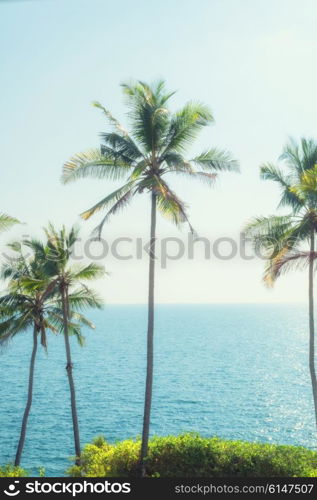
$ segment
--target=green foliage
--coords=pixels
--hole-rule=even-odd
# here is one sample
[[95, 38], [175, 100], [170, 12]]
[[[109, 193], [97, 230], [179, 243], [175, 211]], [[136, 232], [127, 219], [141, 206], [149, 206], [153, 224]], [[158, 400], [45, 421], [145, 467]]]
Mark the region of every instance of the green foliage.
[[46, 473], [45, 467], [41, 466], [40, 468], [39, 466], [39, 472], [38, 470], [39, 476], [40, 477], [45, 477], [45, 471]]
[[245, 231], [251, 238], [255, 247], [265, 251], [267, 263], [264, 274], [264, 282], [271, 287], [279, 276], [293, 269], [304, 269], [312, 259], [316, 259], [316, 255], [302, 249], [303, 244], [311, 241], [312, 235], [316, 232], [317, 222], [317, 184], [316, 179], [317, 143], [310, 139], [302, 138], [298, 144], [293, 139], [286, 144], [280, 157], [281, 167], [268, 163], [261, 166], [261, 175], [262, 179], [275, 182], [281, 190], [281, 195], [279, 207], [288, 207], [290, 211], [289, 215], [280, 216], [256, 217], [245, 227]]
[[[152, 477], [296, 477], [317, 477], [317, 453], [313, 451], [300, 447], [236, 441], [228, 441], [217, 438], [204, 438], [196, 434], [184, 434], [179, 436], [155, 437], [150, 440], [149, 447], [149, 454], [146, 460], [148, 475]], [[89, 477], [110, 477], [120, 476], [125, 477], [137, 475], [140, 452], [140, 440], [128, 440], [112, 445], [106, 442], [103, 437], [99, 437], [91, 444], [87, 444], [82, 451], [81, 466], [72, 466], [68, 471], [69, 475], [76, 477], [84, 476]]]
[[[63, 229], [60, 233], [50, 233], [49, 244], [45, 245], [36, 240], [27, 240], [8, 245], [14, 253], [14, 258], [7, 258], [0, 268], [0, 276], [8, 281], [6, 291], [0, 295], [0, 346], [4, 345], [16, 335], [26, 331], [36, 323], [43, 347], [47, 348], [47, 330], [56, 334], [63, 330], [63, 314], [59, 291], [59, 255], [61, 255], [61, 262], [65, 257], [67, 263], [68, 242], [72, 243], [76, 235], [74, 229], [67, 235]], [[70, 321], [68, 326], [68, 333], [75, 336], [81, 345], [84, 339], [81, 332], [83, 326], [94, 328], [93, 324], [81, 313], [84, 309], [101, 307], [101, 301], [94, 291], [90, 290], [83, 282], [102, 276], [104, 272], [103, 268], [93, 263], [84, 266], [68, 266], [65, 272], [68, 284], [78, 286], [70, 291], [68, 296]], [[27, 258], [24, 254], [25, 248], [29, 254]], [[60, 234], [65, 240], [60, 241]]]
[[0, 477], [27, 477], [28, 475], [27, 471], [20, 467], [16, 467], [10, 464], [7, 464], [7, 465], [0, 467]]
[[14, 225], [18, 223], [18, 220], [14, 218], [9, 216], [6, 214], [0, 213], [0, 232], [4, 231], [10, 228]]

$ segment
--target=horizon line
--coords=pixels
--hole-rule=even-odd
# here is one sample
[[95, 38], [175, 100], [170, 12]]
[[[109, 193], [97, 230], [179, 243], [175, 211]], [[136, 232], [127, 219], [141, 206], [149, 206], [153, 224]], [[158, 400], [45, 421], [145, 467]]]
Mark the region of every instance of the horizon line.
[[[290, 301], [262, 302], [251, 301], [249, 302], [236, 302], [230, 301], [226, 302], [222, 301], [216, 302], [156, 302], [155, 305], [268, 305], [297, 304], [306, 305], [306, 301]], [[146, 306], [149, 304], [146, 302], [109, 302], [105, 301], [105, 305], [142, 305]]]

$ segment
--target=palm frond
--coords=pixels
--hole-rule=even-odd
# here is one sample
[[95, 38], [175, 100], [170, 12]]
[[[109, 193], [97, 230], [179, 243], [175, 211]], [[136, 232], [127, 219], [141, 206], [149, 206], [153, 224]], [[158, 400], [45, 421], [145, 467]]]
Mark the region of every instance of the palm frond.
[[81, 217], [86, 220], [96, 213], [103, 209], [106, 209], [109, 205], [113, 205], [116, 203], [129, 192], [130, 192], [135, 185], [135, 181], [133, 180], [127, 182], [127, 183], [109, 195], [89, 209], [81, 214]]
[[260, 248], [268, 250], [270, 253], [274, 248], [274, 253], [280, 250], [291, 237], [294, 229], [294, 223], [292, 215], [286, 216], [254, 217], [244, 228], [245, 233], [252, 238], [253, 244], [255, 248], [260, 249]]
[[103, 306], [103, 302], [97, 293], [86, 286], [75, 289], [69, 295], [69, 303], [72, 311], [77, 312], [81, 310], [85, 310], [91, 308], [101, 309]]
[[146, 153], [150, 153], [154, 149], [158, 151], [168, 128], [169, 120], [169, 111], [166, 105], [168, 100], [173, 94], [165, 92], [164, 82], [160, 81], [152, 85], [150, 85], [140, 81], [135, 83], [124, 83], [121, 85], [129, 108], [129, 115], [132, 125], [132, 135], [138, 142]]
[[78, 343], [82, 348], [85, 344], [85, 338], [81, 330], [81, 326], [75, 323], [69, 322], [68, 325], [68, 335], [73, 336], [75, 336]]
[[227, 151], [220, 150], [216, 148], [212, 148], [202, 153], [191, 160], [190, 159], [190, 163], [197, 165], [206, 170], [211, 171], [232, 171], [239, 172], [239, 165], [237, 160], [233, 159], [231, 153]]
[[214, 173], [203, 172], [199, 171], [195, 171], [189, 174], [189, 175], [196, 179], [200, 180], [204, 183], [208, 184], [209, 186], [213, 186], [218, 176], [218, 174]]
[[[47, 323], [50, 327], [55, 333], [62, 333], [64, 329], [64, 325], [62, 312], [59, 308], [55, 312], [51, 311], [48, 317], [48, 321]], [[81, 330], [81, 326], [78, 322], [68, 321], [68, 336], [76, 336], [78, 342], [82, 347], [84, 344], [85, 338], [82, 334]], [[75, 313], [70, 314], [73, 316]], [[81, 323], [85, 323], [82, 320]]]
[[105, 275], [105, 271], [104, 267], [93, 262], [92, 262], [87, 265], [83, 267], [77, 268], [72, 268], [71, 273], [71, 279], [76, 282], [81, 281], [97, 279], [102, 277]]
[[290, 174], [294, 178], [294, 182], [299, 183], [301, 175], [307, 170], [309, 170], [315, 166], [317, 162], [317, 144], [314, 139], [302, 137], [298, 143], [294, 138], [290, 138], [286, 144], [280, 157], [280, 160], [283, 161]]
[[206, 126], [212, 123], [214, 120], [213, 116], [209, 108], [201, 103], [189, 102], [179, 111], [172, 116], [170, 123], [164, 142], [163, 155], [170, 151], [180, 152], [184, 152], [197, 136], [200, 131]]
[[10, 229], [13, 225], [18, 224], [19, 222], [18, 220], [6, 214], [2, 213], [0, 213], [0, 232]]
[[183, 172], [190, 172], [193, 170], [191, 164], [187, 161], [185, 159], [183, 155], [182, 154], [175, 151], [167, 151], [166, 153], [159, 158], [159, 164], [161, 165], [165, 163], [168, 167], [165, 171], [168, 172], [182, 171]]
[[302, 160], [303, 168], [305, 172], [309, 170], [314, 168], [317, 164], [317, 144], [315, 140], [311, 138], [307, 138], [303, 137], [302, 139], [301, 137]]
[[260, 168], [260, 174], [262, 179], [266, 180], [270, 180], [275, 182], [279, 185], [282, 195], [278, 207], [286, 206], [290, 206], [296, 211], [300, 210], [303, 206], [303, 201], [292, 189], [292, 185], [294, 184], [295, 180], [294, 176], [290, 175], [286, 176], [280, 168], [270, 163], [265, 163]]
[[306, 203], [310, 210], [317, 208], [317, 164], [315, 166], [307, 170], [301, 175], [300, 182], [292, 187], [290, 190], [294, 195], [296, 195], [302, 202], [304, 206]]
[[109, 219], [112, 215], [114, 215], [125, 208], [130, 202], [131, 201], [133, 197], [133, 193], [132, 189], [131, 189], [118, 199], [117, 200], [106, 214], [98, 225], [93, 231], [92, 235], [96, 235], [96, 239], [100, 240], [103, 228], [105, 224]]
[[9, 316], [5, 319], [0, 320], [0, 346], [4, 347], [12, 339], [18, 334], [28, 331], [33, 324], [33, 319], [29, 311], [24, 312], [19, 312]]
[[101, 147], [102, 154], [107, 155], [111, 155], [124, 162], [131, 163], [141, 158], [145, 159], [144, 156], [137, 146], [135, 142], [128, 136], [122, 136], [116, 133], [113, 132], [109, 133], [101, 133], [100, 135], [104, 143]]
[[184, 204], [162, 179], [156, 178], [157, 182], [154, 190], [156, 194], [157, 201], [157, 205], [158, 209], [164, 217], [172, 221], [177, 226], [187, 221], [191, 232], [194, 232], [191, 224], [186, 213], [186, 208]]
[[291, 251], [284, 249], [284, 252], [280, 252], [274, 259], [269, 260], [264, 275], [264, 281], [268, 286], [272, 286], [278, 277], [292, 270], [302, 270], [306, 268], [311, 260], [317, 260], [317, 252]]
[[94, 323], [87, 318], [82, 314], [78, 312], [72, 311], [71, 316], [71, 318], [75, 320], [78, 324], [85, 326], [91, 329], [95, 329], [96, 327]]
[[92, 149], [75, 155], [68, 161], [64, 164], [62, 177], [62, 181], [64, 184], [79, 179], [89, 177], [100, 179], [107, 178], [105, 179], [116, 180], [121, 179], [126, 176], [132, 166], [131, 161], [126, 156], [124, 161], [117, 153], [110, 150], [103, 152], [102, 149]]
[[116, 118], [112, 115], [110, 111], [105, 108], [102, 104], [97, 101], [95, 101], [91, 104], [95, 107], [101, 110], [107, 118], [110, 124], [114, 126], [114, 127], [120, 134], [124, 136], [128, 136], [128, 133], [125, 129]]

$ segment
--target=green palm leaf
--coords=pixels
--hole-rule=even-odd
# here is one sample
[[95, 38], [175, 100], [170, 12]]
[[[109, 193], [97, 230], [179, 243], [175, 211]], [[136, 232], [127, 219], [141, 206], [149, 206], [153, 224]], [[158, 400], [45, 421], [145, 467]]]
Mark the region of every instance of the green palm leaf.
[[237, 161], [233, 159], [231, 153], [227, 151], [222, 151], [216, 148], [212, 148], [202, 153], [191, 160], [190, 159], [190, 163], [197, 165], [206, 170], [210, 171], [239, 171], [239, 167]]
[[0, 214], [0, 232], [10, 229], [13, 225], [18, 224], [19, 222], [18, 220], [5, 214], [1, 213]]
[[120, 188], [109, 195], [89, 209], [81, 214], [81, 217], [86, 220], [88, 219], [97, 212], [103, 209], [105, 209], [112, 205], [114, 206], [119, 203], [132, 189], [135, 185], [135, 181], [133, 180], [127, 183]]
[[104, 154], [102, 150], [92, 149], [85, 152], [79, 153], [72, 157], [64, 166], [62, 178], [62, 182], [66, 184], [67, 183], [81, 178], [90, 177], [101, 179], [105, 178], [113, 180], [117, 180], [122, 178], [127, 175], [131, 166], [126, 160], [123, 160], [117, 156], [115, 152], [108, 151]]

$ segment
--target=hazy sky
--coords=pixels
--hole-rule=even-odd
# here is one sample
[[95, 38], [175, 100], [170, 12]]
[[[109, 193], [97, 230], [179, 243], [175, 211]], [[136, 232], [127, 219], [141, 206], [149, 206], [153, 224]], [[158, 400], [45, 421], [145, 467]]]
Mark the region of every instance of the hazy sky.
[[[171, 90], [178, 89], [173, 105], [175, 109], [189, 99], [198, 99], [208, 104], [213, 111], [217, 123], [204, 132], [191, 153], [214, 146], [230, 149], [241, 164], [241, 174], [223, 174], [214, 189], [175, 178], [172, 186], [188, 204], [192, 223], [199, 235], [214, 240], [220, 237], [237, 238], [242, 225], [254, 215], [275, 213], [279, 195], [276, 187], [259, 180], [259, 165], [264, 161], [276, 161], [289, 134], [297, 138], [303, 135], [316, 137], [317, 89], [317, 3], [313, 0], [173, 0], [144, 0], [113, 2], [106, 0], [77, 0], [0, 1], [0, 126], [1, 210], [22, 219], [27, 224], [1, 237], [1, 245], [18, 234], [40, 234], [38, 230], [50, 220], [58, 224], [79, 222], [78, 214], [115, 188], [109, 181], [83, 180], [67, 186], [60, 185], [62, 163], [74, 153], [99, 144], [98, 133], [108, 128], [100, 112], [89, 104], [94, 100], [100, 101], [126, 124], [119, 83], [124, 80], [139, 79], [150, 81], [163, 77]], [[282, 278], [273, 290], [267, 290], [261, 282], [263, 261], [203, 259], [203, 251], [197, 251], [195, 258], [167, 262], [167, 269], [157, 269], [157, 301], [162, 302], [246, 302], [301, 301], [306, 299], [307, 278], [303, 272]], [[104, 262], [111, 275], [98, 285], [108, 302], [145, 302], [147, 297], [147, 259], [119, 261], [111, 257]], [[104, 236], [110, 243], [115, 237], [134, 236], [147, 240], [149, 228], [149, 199], [145, 195], [107, 225]], [[159, 236], [186, 238], [186, 227], [180, 234], [176, 228], [160, 219], [158, 225]], [[82, 221], [83, 235], [88, 235], [101, 218], [97, 216], [86, 223]], [[133, 245], [125, 244], [120, 248], [129, 254]]]

